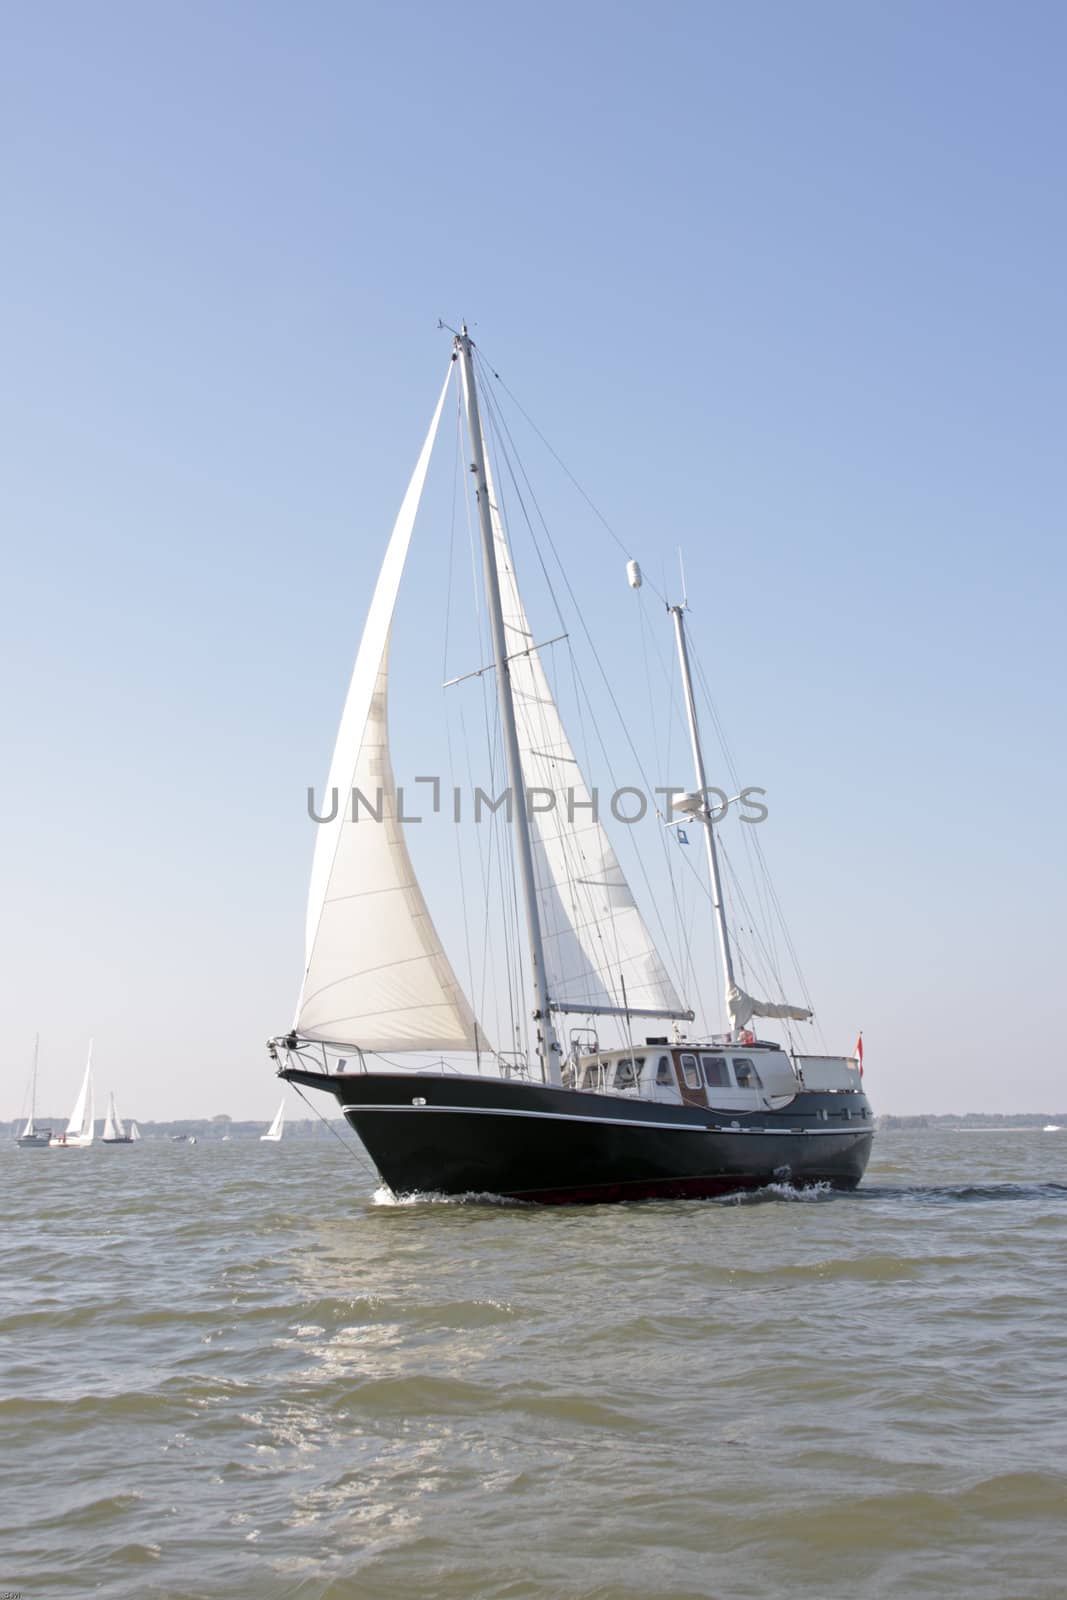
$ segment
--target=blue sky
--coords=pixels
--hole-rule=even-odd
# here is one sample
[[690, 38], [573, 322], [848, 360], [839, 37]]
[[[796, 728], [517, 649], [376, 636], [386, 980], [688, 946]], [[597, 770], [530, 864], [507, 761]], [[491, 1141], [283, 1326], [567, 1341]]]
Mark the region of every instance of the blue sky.
[[[425, 6], [101, 3], [8, 5], [3, 22], [4, 614], [3, 1004], [7, 1115], [17, 1110], [34, 1031], [41, 1030], [47, 1107], [72, 1100], [85, 1038], [94, 1032], [102, 1076], [135, 1115], [271, 1114], [276, 1098], [260, 1040], [288, 1022], [298, 983], [310, 834], [304, 788], [322, 779], [377, 560], [425, 428], [448, 352], [435, 321], [469, 318], [488, 356], [654, 577], [684, 544], [695, 632], [745, 777], [771, 792], [763, 838], [829, 1041], [844, 1048], [865, 1028], [870, 1090], [880, 1110], [1065, 1109], [1062, 1057], [1064, 421], [1064, 10], [1051, 4]], [[581, 522], [571, 572], [606, 643], [626, 629], [621, 557]], [[437, 600], [424, 586], [408, 626], [434, 621]]]

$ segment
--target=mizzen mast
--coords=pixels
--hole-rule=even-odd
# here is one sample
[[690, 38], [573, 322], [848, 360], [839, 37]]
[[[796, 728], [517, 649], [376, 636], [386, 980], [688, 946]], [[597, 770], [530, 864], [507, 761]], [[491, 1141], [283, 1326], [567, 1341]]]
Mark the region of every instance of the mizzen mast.
[[561, 1082], [560, 1049], [553, 1025], [537, 896], [531, 832], [513, 698], [482, 434], [471, 343], [465, 323], [453, 343], [461, 359], [482, 547], [488, 610], [491, 623], [499, 704], [512, 802], [512, 821], [521, 882], [532, 971], [538, 1046], [545, 1081], [554, 1085]]
[[707, 781], [692, 683], [685, 627], [683, 605], [674, 605], [669, 608], [673, 618], [700, 807], [692, 812], [704, 825], [711, 891], [727, 995], [736, 987], [729, 933], [726, 920], [720, 869], [713, 825], [707, 799]]

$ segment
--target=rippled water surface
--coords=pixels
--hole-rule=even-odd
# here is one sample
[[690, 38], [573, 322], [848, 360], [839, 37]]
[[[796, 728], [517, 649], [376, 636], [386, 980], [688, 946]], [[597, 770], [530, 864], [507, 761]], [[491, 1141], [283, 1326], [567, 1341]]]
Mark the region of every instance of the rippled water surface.
[[740, 1600], [744, 1597], [987, 1597], [991, 1600], [1059, 1600], [1067, 1588], [1067, 1336], [1067, 1132], [881, 1134], [865, 1187], [855, 1196], [766, 1194], [742, 1200], [554, 1210], [471, 1202], [387, 1204], [334, 1140], [141, 1145], [80, 1151], [0, 1152], [6, 1242], [4, 1254], [0, 1586], [31, 1596], [76, 1595], [401, 1600]]

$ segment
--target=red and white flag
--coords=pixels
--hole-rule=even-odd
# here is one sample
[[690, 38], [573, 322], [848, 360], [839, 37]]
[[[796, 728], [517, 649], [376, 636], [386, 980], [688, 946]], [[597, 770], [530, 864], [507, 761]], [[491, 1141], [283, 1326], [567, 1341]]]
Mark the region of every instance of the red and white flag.
[[863, 1040], [862, 1031], [858, 1036], [854, 1051], [854, 1056], [857, 1060], [859, 1065], [859, 1075], [863, 1077]]

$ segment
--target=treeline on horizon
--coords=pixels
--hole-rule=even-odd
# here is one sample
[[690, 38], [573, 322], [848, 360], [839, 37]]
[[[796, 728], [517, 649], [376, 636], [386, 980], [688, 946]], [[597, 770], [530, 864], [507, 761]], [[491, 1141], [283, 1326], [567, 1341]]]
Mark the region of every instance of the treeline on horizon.
[[[879, 1131], [908, 1130], [927, 1128], [978, 1127], [1030, 1128], [1056, 1122], [1067, 1129], [1067, 1110], [1059, 1113], [1039, 1112], [1013, 1113], [961, 1113], [905, 1115], [881, 1114], [875, 1119]], [[236, 1120], [220, 1113], [214, 1117], [157, 1121], [126, 1117], [124, 1121], [136, 1120], [143, 1138], [170, 1137], [176, 1134], [194, 1135], [198, 1138], [221, 1140], [227, 1134], [231, 1139], [250, 1138], [262, 1134], [269, 1125], [267, 1120]], [[314, 1118], [285, 1121], [285, 1138], [327, 1136], [331, 1130], [327, 1122]], [[22, 1131], [25, 1115], [0, 1123], [0, 1134], [13, 1138]], [[58, 1130], [66, 1128], [68, 1113], [60, 1117], [36, 1116], [37, 1126]], [[96, 1120], [102, 1126], [103, 1118]]]
[[880, 1114], [876, 1119], [876, 1126], [882, 1130], [902, 1129], [968, 1127], [992, 1127], [1015, 1128], [1042, 1127], [1049, 1123], [1057, 1123], [1067, 1128], [1067, 1111], [1058, 1113], [1040, 1112], [1012, 1113], [961, 1113], [904, 1115]]
[[[257, 1136], [265, 1132], [269, 1125], [269, 1119], [240, 1120], [221, 1115], [209, 1118], [154, 1121], [124, 1114], [124, 1122], [136, 1121], [142, 1138], [167, 1137], [177, 1134], [194, 1135], [198, 1138], [221, 1140], [225, 1134], [234, 1139]], [[328, 1125], [316, 1118], [292, 1120], [286, 1118], [284, 1138], [329, 1135]], [[39, 1113], [34, 1117], [38, 1126], [58, 1131], [66, 1128], [69, 1117], [69, 1110], [60, 1117], [52, 1117]], [[13, 1138], [23, 1130], [25, 1115], [0, 1123], [0, 1130]], [[98, 1116], [96, 1120], [98, 1135], [105, 1119]]]

